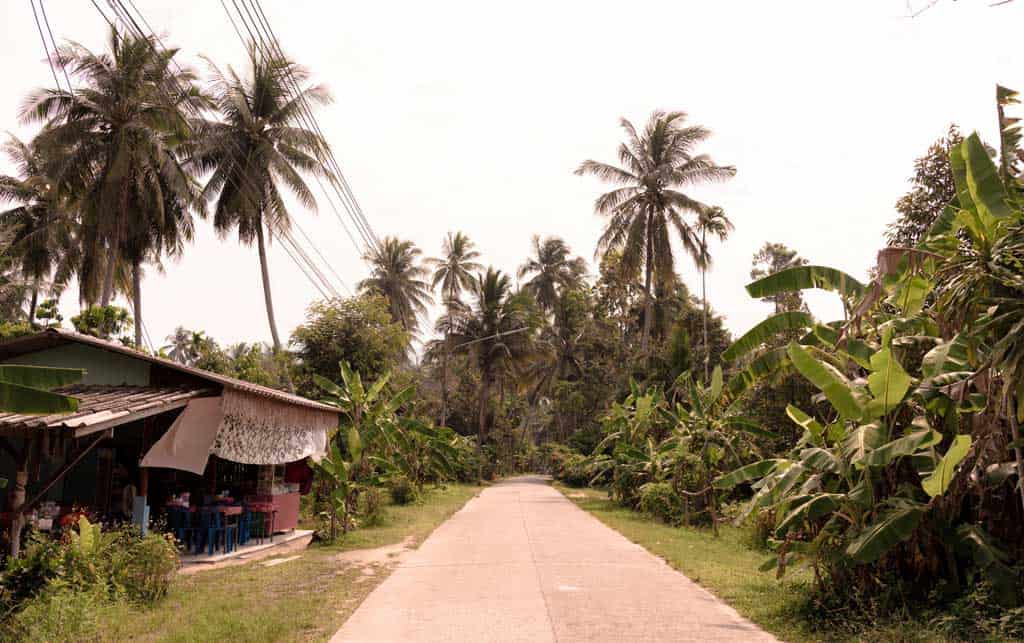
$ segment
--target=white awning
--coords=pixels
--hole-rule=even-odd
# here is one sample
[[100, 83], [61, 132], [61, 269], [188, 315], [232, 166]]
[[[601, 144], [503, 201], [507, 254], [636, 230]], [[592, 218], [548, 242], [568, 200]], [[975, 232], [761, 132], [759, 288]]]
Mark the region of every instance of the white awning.
[[202, 476], [206, 467], [223, 415], [220, 397], [192, 399], [166, 433], [148, 451], [139, 466], [146, 467], [170, 468], [188, 471]]

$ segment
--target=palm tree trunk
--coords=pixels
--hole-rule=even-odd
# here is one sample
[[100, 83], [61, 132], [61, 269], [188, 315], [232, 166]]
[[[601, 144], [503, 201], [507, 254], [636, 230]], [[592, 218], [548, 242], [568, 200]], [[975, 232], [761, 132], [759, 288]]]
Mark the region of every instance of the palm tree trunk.
[[109, 305], [113, 297], [114, 279], [114, 274], [116, 267], [116, 262], [113, 256], [113, 252], [111, 252], [106, 261], [104, 276], [100, 299], [100, 306], [105, 307]]
[[[445, 349], [442, 362], [442, 381], [441, 404], [441, 409], [439, 425], [444, 426], [446, 421], [448, 410], [448, 373], [450, 346], [450, 330], [445, 330]], [[450, 326], [450, 318], [449, 320], [449, 328]]]
[[[701, 267], [701, 278], [703, 309], [703, 338], [704, 360], [704, 381], [706, 385], [710, 379], [709, 372], [709, 365], [710, 353], [708, 345], [708, 308], [706, 290], [706, 260], [705, 265]], [[706, 245], [706, 231], [702, 231], [702, 249], [706, 257], [707, 252]]]
[[[257, 241], [265, 303], [268, 317], [268, 321], [272, 337], [274, 356], [281, 355], [282, 347], [277, 327], [274, 313], [264, 235], [262, 221], [257, 226]], [[295, 391], [288, 364], [279, 362], [283, 375], [284, 382], [289, 392], [294, 393]]]
[[481, 374], [481, 381], [479, 397], [478, 420], [478, 447], [482, 449], [484, 440], [485, 440], [487, 431], [487, 414], [491, 385], [489, 372], [486, 371]]
[[262, 223], [257, 224], [257, 241], [263, 288], [265, 303], [275, 355], [281, 351], [281, 344], [275, 318], [271, 290], [269, 271], [267, 259], [265, 242]]
[[132, 295], [133, 299], [133, 309], [135, 333], [135, 347], [140, 349], [143, 345], [143, 330], [142, 307], [141, 282], [141, 261], [135, 260], [132, 266], [133, 291]]
[[644, 320], [641, 341], [641, 353], [646, 356], [647, 352], [652, 323], [653, 313], [653, 297], [651, 292], [653, 271], [653, 259], [652, 252], [653, 248], [652, 227], [652, 218], [649, 213], [646, 230], [645, 273], [644, 289], [645, 295]]
[[39, 279], [36, 278], [33, 283], [32, 294], [30, 304], [28, 319], [30, 327], [34, 328], [36, 326], [35, 321], [38, 299]]
[[[1012, 394], [1007, 391], [1004, 406], [1011, 430], [1011, 437], [1014, 442], [1019, 444], [1021, 439], [1021, 434], [1017, 419], [1017, 405], [1014, 401]], [[1018, 485], [1022, 506], [1024, 508], [1024, 450], [1020, 446], [1014, 447], [1014, 453], [1018, 475]]]

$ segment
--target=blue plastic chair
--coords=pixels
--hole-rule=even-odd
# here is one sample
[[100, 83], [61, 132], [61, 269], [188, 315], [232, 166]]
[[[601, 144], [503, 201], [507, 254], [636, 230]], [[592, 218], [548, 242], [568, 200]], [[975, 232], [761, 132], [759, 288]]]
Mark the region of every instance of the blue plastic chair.
[[191, 514], [187, 508], [183, 507], [167, 507], [168, 525], [172, 534], [184, 547], [186, 551], [191, 548], [196, 533], [196, 529], [191, 523]]
[[234, 550], [236, 529], [234, 525], [225, 525], [221, 512], [215, 509], [202, 509], [200, 516], [199, 533], [203, 540], [196, 550], [197, 555], [205, 546], [209, 556], [213, 555], [216, 548], [220, 548], [225, 553], [229, 553]]

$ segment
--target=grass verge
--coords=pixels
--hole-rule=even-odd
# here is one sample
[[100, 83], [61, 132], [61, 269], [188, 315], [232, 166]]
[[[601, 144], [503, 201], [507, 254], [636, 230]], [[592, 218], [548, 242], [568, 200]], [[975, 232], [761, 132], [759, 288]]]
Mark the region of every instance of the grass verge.
[[328, 639], [375, 587], [387, 577], [392, 565], [359, 565], [339, 561], [336, 555], [346, 551], [392, 545], [411, 537], [418, 545], [442, 522], [454, 513], [479, 491], [479, 487], [467, 485], [450, 485], [442, 489], [429, 490], [420, 503], [404, 506], [387, 506], [385, 518], [380, 525], [360, 529], [348, 535], [342, 544], [330, 546], [312, 546], [298, 559], [269, 567], [259, 564], [270, 559], [232, 567], [178, 576], [167, 598], [150, 609], [120, 604], [104, 608], [98, 616], [97, 638], [104, 641], [140, 640], [145, 641], [303, 641]]
[[948, 640], [921, 622], [910, 620], [864, 625], [864, 629], [854, 636], [828, 632], [814, 631], [801, 613], [811, 580], [808, 570], [791, 570], [782, 580], [776, 580], [774, 574], [759, 572], [758, 567], [769, 557], [765, 553], [753, 550], [745, 544], [743, 530], [729, 526], [722, 526], [720, 538], [714, 538], [709, 530], [670, 526], [613, 503], [602, 490], [571, 488], [556, 484], [557, 488], [572, 501], [627, 538], [666, 560], [669, 564], [722, 599], [744, 616], [781, 639], [791, 641], [941, 641]]

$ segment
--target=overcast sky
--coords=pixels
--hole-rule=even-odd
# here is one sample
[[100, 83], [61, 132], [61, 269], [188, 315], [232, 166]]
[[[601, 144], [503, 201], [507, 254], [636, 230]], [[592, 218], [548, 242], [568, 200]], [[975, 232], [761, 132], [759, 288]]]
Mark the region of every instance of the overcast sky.
[[[478, 244], [485, 262], [513, 272], [528, 253], [532, 234], [559, 235], [590, 262], [602, 222], [591, 210], [602, 184], [571, 173], [583, 158], [614, 161], [621, 115], [641, 124], [653, 109], [681, 110], [716, 134], [704, 148], [718, 163], [736, 165], [737, 177], [724, 185], [693, 188], [692, 197], [724, 207], [737, 229], [725, 244], [713, 249], [716, 265], [708, 280], [711, 303], [737, 335], [764, 317], [769, 307], [746, 297], [751, 255], [766, 241], [784, 242], [809, 260], [865, 275], [917, 158], [953, 122], [995, 140], [994, 84], [1024, 89], [1019, 33], [1024, 21], [1024, 1], [990, 9], [986, 0], [948, 0], [910, 20], [904, 0], [637, 2], [331, 2], [262, 0], [285, 50], [332, 90], [336, 101], [317, 116], [375, 232], [413, 240], [428, 255], [437, 254], [445, 231], [463, 230]], [[147, 275], [143, 290], [145, 321], [156, 345], [178, 325], [201, 330], [223, 342], [269, 340], [255, 248], [240, 246], [235, 238], [220, 239], [202, 222], [182, 261], [168, 264], [166, 275]], [[182, 59], [202, 69], [201, 53], [221, 65], [242, 63], [244, 51], [219, 2], [134, 0], [151, 25], [182, 49]], [[27, 0], [2, 0], [0, 18], [5, 33], [0, 49], [0, 128], [30, 136], [16, 121], [17, 107], [28, 89], [53, 84]], [[326, 202], [317, 214], [294, 208], [293, 214], [352, 289], [367, 271]], [[276, 244], [270, 254], [274, 297], [282, 334], [299, 324], [317, 292]], [[106, 25], [88, 0], [50, 0], [46, 5], [55, 35], [100, 50], [104, 45]], [[828, 319], [840, 313], [829, 294], [811, 297], [812, 310]], [[700, 278], [685, 260], [677, 268], [695, 292]], [[77, 311], [76, 292], [61, 301], [66, 318]]]

